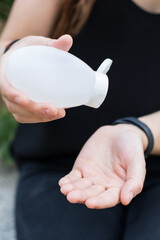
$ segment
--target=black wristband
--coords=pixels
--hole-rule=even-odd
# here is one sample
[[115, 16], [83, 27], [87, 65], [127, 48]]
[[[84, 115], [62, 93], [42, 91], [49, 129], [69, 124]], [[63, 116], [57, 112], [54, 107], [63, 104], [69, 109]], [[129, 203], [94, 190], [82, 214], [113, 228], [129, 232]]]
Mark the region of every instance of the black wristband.
[[8, 44], [8, 45], [5, 49], [3, 53], [4, 54], [8, 51], [13, 44], [20, 40], [21, 39], [17, 39], [15, 40]]
[[148, 156], [151, 152], [153, 148], [154, 144], [154, 140], [153, 135], [150, 129], [146, 124], [142, 122], [138, 119], [134, 117], [127, 117], [125, 118], [119, 119], [113, 122], [112, 125], [123, 124], [130, 124], [134, 125], [138, 127], [142, 130], [143, 130], [146, 135], [148, 139], [148, 146], [145, 152], [144, 151], [145, 157], [149, 157]]

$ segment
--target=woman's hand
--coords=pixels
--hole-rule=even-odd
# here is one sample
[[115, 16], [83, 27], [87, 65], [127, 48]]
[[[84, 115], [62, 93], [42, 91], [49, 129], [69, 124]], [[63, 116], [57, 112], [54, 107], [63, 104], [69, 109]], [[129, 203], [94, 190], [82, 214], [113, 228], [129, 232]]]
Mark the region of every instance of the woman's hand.
[[72, 39], [69, 35], [65, 35], [56, 40], [39, 36], [32, 36], [26, 37], [20, 40], [13, 45], [8, 52], [4, 54], [0, 59], [0, 94], [8, 109], [13, 115], [18, 122], [25, 123], [31, 123], [46, 122], [62, 118], [65, 116], [65, 110], [56, 108], [53, 104], [41, 103], [36, 103], [30, 100], [21, 92], [13, 87], [7, 80], [5, 74], [5, 65], [9, 54], [16, 49], [27, 46], [36, 45], [44, 45], [48, 46], [53, 47], [67, 51], [71, 48], [72, 44]]
[[72, 171], [58, 182], [62, 193], [67, 196], [68, 201], [72, 203], [84, 203], [89, 208], [101, 209], [115, 206], [120, 202], [125, 205], [128, 205], [132, 199], [134, 197], [142, 191], [146, 171], [145, 166], [144, 151], [147, 146], [147, 138], [142, 130], [132, 125], [122, 124], [114, 126], [108, 126], [102, 127], [96, 131], [86, 143], [80, 153], [76, 160]]

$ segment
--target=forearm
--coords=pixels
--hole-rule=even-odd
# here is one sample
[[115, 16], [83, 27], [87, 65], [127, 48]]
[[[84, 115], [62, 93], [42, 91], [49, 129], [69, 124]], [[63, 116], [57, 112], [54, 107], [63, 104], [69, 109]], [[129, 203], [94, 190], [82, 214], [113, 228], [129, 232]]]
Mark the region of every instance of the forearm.
[[1, 56], [3, 52], [5, 47], [5, 43], [13, 41], [13, 40], [33, 35], [40, 36], [50, 37], [50, 36], [53, 32], [53, 27], [60, 9], [61, 4], [59, 3], [62, 1], [56, 0], [26, 0], [28, 1], [15, 0], [7, 21], [0, 36], [0, 54]]
[[[156, 155], [160, 155], [160, 111], [144, 116], [140, 117], [139, 120], [140, 120], [146, 124], [151, 130], [153, 134], [154, 140], [154, 146], [152, 151], [151, 154]], [[145, 138], [144, 141], [146, 141]]]

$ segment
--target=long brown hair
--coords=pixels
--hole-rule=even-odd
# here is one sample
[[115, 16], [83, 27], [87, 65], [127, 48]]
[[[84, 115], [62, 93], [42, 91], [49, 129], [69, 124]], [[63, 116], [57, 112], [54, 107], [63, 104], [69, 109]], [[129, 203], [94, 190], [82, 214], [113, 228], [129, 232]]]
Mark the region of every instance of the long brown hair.
[[58, 17], [56, 22], [56, 26], [54, 28], [54, 34], [53, 32], [54, 37], [58, 37], [65, 33], [70, 34], [73, 36], [74, 36], [79, 33], [79, 32], [85, 23], [90, 14], [96, 0], [61, 0], [62, 2], [61, 9]]

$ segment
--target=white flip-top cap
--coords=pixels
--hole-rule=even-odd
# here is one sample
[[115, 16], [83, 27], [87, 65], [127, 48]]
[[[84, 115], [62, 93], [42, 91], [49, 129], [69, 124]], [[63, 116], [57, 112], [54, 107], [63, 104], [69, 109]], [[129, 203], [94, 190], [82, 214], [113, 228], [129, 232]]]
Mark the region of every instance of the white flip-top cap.
[[106, 74], [109, 70], [111, 66], [113, 61], [110, 59], [106, 59], [100, 66], [97, 71], [98, 72], [95, 72], [96, 77], [95, 82], [95, 86], [92, 97], [90, 99], [85, 105], [88, 106], [95, 108], [99, 108], [100, 106], [104, 101], [106, 97], [108, 90], [109, 85], [109, 81], [107, 76]]

